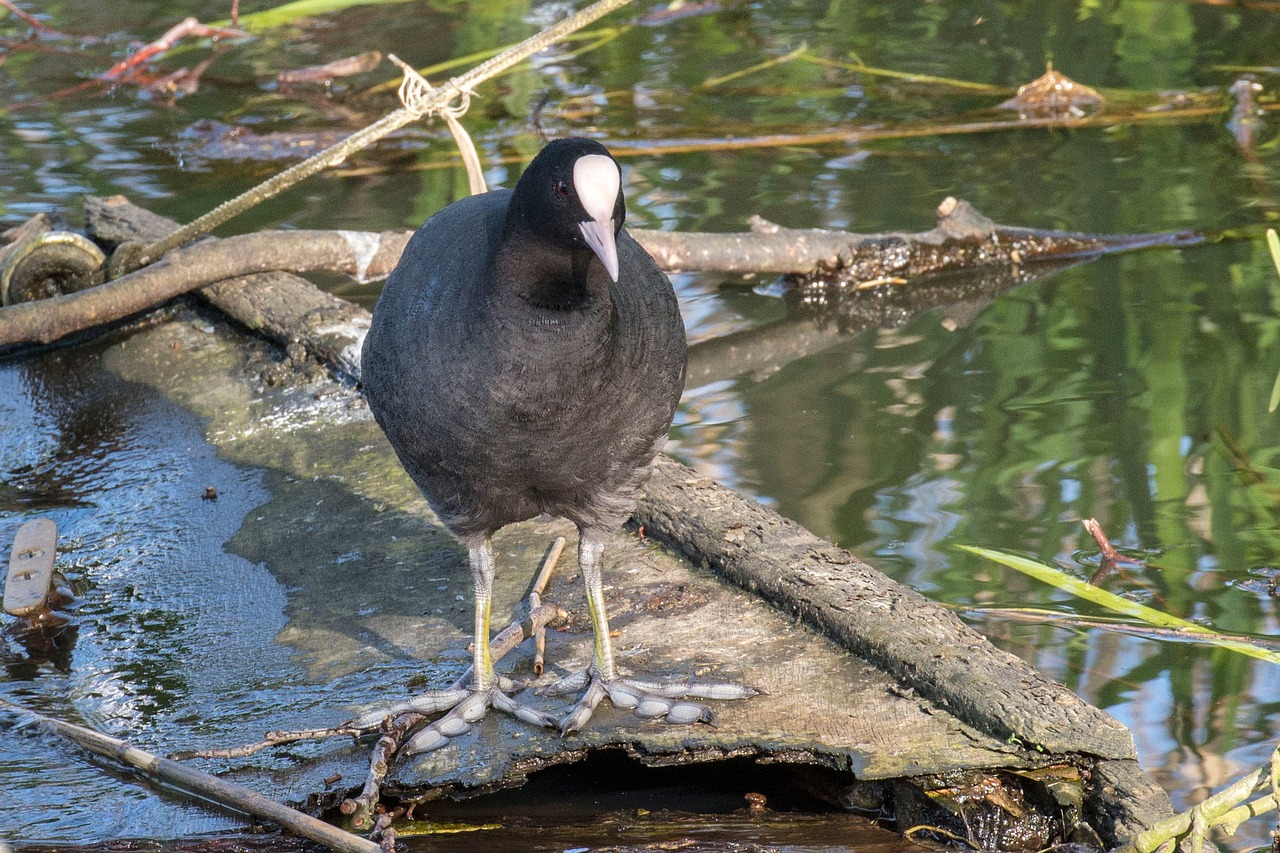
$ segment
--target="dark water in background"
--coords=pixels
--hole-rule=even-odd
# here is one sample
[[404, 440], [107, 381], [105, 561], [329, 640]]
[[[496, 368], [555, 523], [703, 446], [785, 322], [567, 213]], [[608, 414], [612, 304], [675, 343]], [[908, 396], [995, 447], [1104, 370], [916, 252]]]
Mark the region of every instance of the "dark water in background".
[[[1275, 635], [1278, 609], [1265, 584], [1279, 565], [1280, 415], [1266, 412], [1280, 362], [1280, 280], [1259, 240], [1106, 259], [1006, 294], [953, 332], [933, 313], [898, 329], [864, 333], [765, 375], [746, 375], [689, 389], [669, 452], [848, 547], [899, 580], [964, 610], [978, 629], [1131, 726], [1145, 766], [1183, 807], [1265, 760], [1275, 744], [1280, 678], [1275, 666], [1221, 650], [1102, 631], [1038, 626], [973, 609], [1028, 606], [1098, 616], [1094, 608], [1005, 569], [956, 552], [957, 543], [1016, 549], [1089, 575], [1094, 546], [1078, 521], [1096, 516], [1119, 545], [1143, 552], [1151, 566], [1118, 586], [1146, 603], [1224, 631]], [[1235, 76], [1218, 66], [1275, 65], [1280, 21], [1270, 12], [1163, 1], [1106, 4], [724, 2], [720, 12], [631, 28], [581, 57], [562, 47], [483, 89], [466, 121], [486, 161], [527, 158], [539, 145], [529, 115], [544, 96], [539, 119], [547, 135], [595, 134], [624, 155], [630, 224], [661, 229], [739, 231], [752, 213], [791, 227], [837, 227], [866, 232], [928, 228], [941, 198], [962, 196], [999, 223], [1083, 231], [1134, 232], [1250, 226], [1273, 219], [1277, 208], [1277, 123], [1264, 118], [1254, 151], [1240, 149], [1220, 115], [1194, 122], [923, 137], [862, 147], [836, 144], [662, 154], [661, 142], [816, 131], [878, 123], [967, 121], [1008, 96], [869, 75], [799, 59], [706, 89], [703, 82], [808, 44], [809, 56], [1012, 87], [1039, 75], [1045, 61], [1091, 87], [1149, 91], [1225, 87]], [[271, 29], [217, 58], [196, 93], [171, 104], [129, 88], [61, 94], [117, 62], [131, 41], [149, 41], [188, 13], [210, 22], [226, 15], [228, 3], [103, 3], [25, 6], [62, 31], [107, 39], [97, 45], [50, 39], [0, 52], [0, 219], [9, 224], [51, 209], [76, 222], [83, 193], [120, 194], [185, 222], [283, 168], [279, 161], [217, 159], [207, 121], [241, 125], [255, 132], [356, 129], [393, 107], [386, 94], [362, 97], [361, 91], [394, 75], [388, 67], [331, 89], [281, 90], [274, 72], [379, 48], [421, 66], [516, 41], [566, 8], [562, 4], [401, 2], [354, 7]], [[222, 234], [272, 227], [409, 228], [467, 189], [442, 126], [414, 127], [224, 227]], [[57, 390], [88, 395], [96, 409], [46, 405], [21, 368], [4, 366], [0, 488], [31, 488], [43, 461], [74, 468], [66, 484], [38, 482], [58, 513], [95, 515], [97, 531], [111, 527], [95, 476], [154, 490], [167, 481], [142, 433], [130, 446], [105, 448], [77, 431], [130, 406], [128, 389]], [[675, 277], [694, 342], [782, 316], [778, 282], [683, 274]], [[129, 684], [121, 708], [145, 714], [146, 696], [182, 673], [164, 665], [164, 611], [130, 640], [129, 673], [105, 672], [103, 682]], [[24, 698], [56, 691], [56, 673], [8, 671], [6, 693]], [[46, 771], [90, 787], [101, 773], [55, 760]], [[0, 775], [27, 773], [34, 745], [17, 755], [0, 750]], [[174, 53], [156, 66], [161, 74], [208, 57], [203, 47]], [[5, 532], [44, 505], [0, 504]], [[336, 283], [333, 289], [370, 305], [378, 286]], [[1236, 850], [1265, 843], [1265, 820], [1231, 843]], [[180, 553], [173, 531], [160, 522], [148, 540]], [[21, 39], [28, 27], [0, 17], [0, 38]], [[618, 25], [657, 8], [644, 3], [605, 22]], [[491, 167], [490, 183], [510, 183], [510, 166]], [[206, 549], [235, 531], [203, 530]], [[55, 838], [76, 839], [76, 827], [57, 826]], [[88, 836], [112, 835], [127, 815]]]

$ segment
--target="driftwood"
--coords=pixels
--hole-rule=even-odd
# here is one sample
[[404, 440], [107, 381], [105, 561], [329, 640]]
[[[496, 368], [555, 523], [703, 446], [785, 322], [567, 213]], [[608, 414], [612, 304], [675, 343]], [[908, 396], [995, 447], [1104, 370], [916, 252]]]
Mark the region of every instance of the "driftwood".
[[212, 283], [253, 274], [289, 268], [300, 271], [332, 270], [355, 275], [391, 271], [408, 236], [398, 232], [385, 235], [330, 231], [294, 231], [242, 235], [217, 241], [204, 241], [173, 252], [156, 263], [98, 287], [42, 300], [9, 306], [0, 311], [0, 347], [21, 343], [50, 343], [65, 336], [131, 316], [187, 292]]
[[1183, 246], [1203, 241], [1203, 236], [1193, 232], [1116, 235], [1098, 235], [997, 225], [963, 200], [948, 197], [937, 208], [938, 225], [926, 232], [869, 235], [819, 229], [789, 229], [752, 216], [750, 234], [681, 233], [638, 230], [631, 232], [666, 270], [696, 270], [743, 273], [785, 273], [806, 274], [822, 268], [846, 270], [849, 278], [868, 281], [995, 266], [1019, 266], [1052, 260], [1066, 260], [1158, 246]]
[[[1185, 246], [1203, 239], [1192, 233], [1104, 236], [997, 226], [964, 202], [948, 198], [939, 208], [939, 226], [917, 234], [861, 235], [831, 231], [782, 229], [757, 220], [757, 231], [746, 234], [673, 233], [638, 230], [632, 233], [666, 270], [689, 269], [725, 272], [812, 273], [841, 281], [895, 281], [919, 275], [974, 268], [1017, 267], [1159, 246]], [[100, 286], [34, 303], [25, 303], [0, 309], [0, 348], [29, 343], [49, 343], [71, 334], [128, 317], [184, 293], [225, 280], [280, 270], [341, 272], [364, 279], [388, 275], [409, 237], [409, 232], [275, 231], [204, 241], [171, 253], [159, 262]], [[106, 221], [123, 213], [126, 200], [87, 198], [86, 216]], [[113, 269], [129, 268], [129, 258], [112, 256]], [[311, 310], [340, 309], [322, 298]], [[161, 219], [151, 216], [149, 232], [157, 230]], [[268, 324], [266, 312], [251, 326]], [[126, 256], [132, 247], [125, 245], [116, 254]]]

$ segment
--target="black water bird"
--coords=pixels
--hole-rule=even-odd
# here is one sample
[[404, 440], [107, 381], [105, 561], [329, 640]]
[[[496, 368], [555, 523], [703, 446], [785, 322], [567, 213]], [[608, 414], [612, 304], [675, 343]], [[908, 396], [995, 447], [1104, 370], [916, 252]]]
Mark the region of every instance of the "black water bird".
[[[653, 459], [665, 441], [682, 390], [686, 363], [686, 340], [674, 290], [648, 253], [622, 229], [625, 213], [619, 166], [604, 146], [589, 139], [551, 141], [531, 163], [514, 188], [465, 198], [434, 214], [414, 235], [380, 296], [362, 354], [362, 383], [372, 411], [406, 469], [446, 527], [467, 547], [475, 590], [474, 657], [471, 688], [431, 692], [408, 703], [422, 712], [449, 711], [409, 743], [414, 752], [437, 748], [494, 707], [535, 724], [578, 730], [606, 694], [614, 705], [673, 722], [711, 720], [710, 710], [685, 698], [744, 698], [756, 692], [736, 685], [663, 682], [622, 677], [615, 668], [600, 574], [606, 534], [627, 520]], [[545, 513], [569, 519], [579, 528], [578, 558], [595, 635], [593, 662], [586, 671], [562, 680], [562, 692], [583, 691], [578, 703], [558, 721], [505, 695], [511, 686], [493, 671], [489, 650], [491, 588], [495, 565], [489, 538], [501, 527]]]

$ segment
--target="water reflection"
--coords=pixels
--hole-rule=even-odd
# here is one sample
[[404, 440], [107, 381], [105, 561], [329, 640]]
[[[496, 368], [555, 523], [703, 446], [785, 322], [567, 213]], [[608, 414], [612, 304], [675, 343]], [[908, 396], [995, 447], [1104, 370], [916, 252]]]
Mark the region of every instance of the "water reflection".
[[[58, 564], [78, 593], [71, 621], [60, 628], [32, 631], [6, 615], [0, 641], [0, 694], [24, 705], [159, 748], [177, 719], [192, 714], [192, 703], [207, 701], [198, 685], [214, 688], [225, 679], [241, 681], [246, 649], [264, 647], [271, 637], [200, 636], [184, 614], [223, 605], [246, 572], [243, 563], [221, 551], [237, 523], [236, 506], [257, 498], [255, 478], [216, 460], [193, 417], [103, 370], [100, 346], [57, 351], [0, 366], [0, 423], [6, 424], [6, 440], [0, 442], [0, 494], [10, 499], [0, 506], [0, 539], [6, 549], [19, 525], [37, 513], [55, 521], [60, 528]], [[0, 785], [7, 793], [0, 814], [6, 837], [86, 839], [90, 827], [100, 838], [154, 825], [162, 836], [227, 827], [226, 819], [153, 799], [145, 790], [125, 788], [90, 764], [68, 766], [65, 751], [37, 738], [7, 734], [0, 760]], [[216, 512], [201, 497], [207, 483], [216, 483], [230, 517]], [[256, 595], [270, 610], [270, 585]]]
[[[1080, 517], [1097, 517], [1118, 544], [1151, 556], [1151, 566], [1125, 588], [1181, 615], [1244, 634], [1280, 632], [1276, 601], [1257, 580], [1277, 564], [1277, 419], [1265, 405], [1279, 365], [1275, 274], [1260, 247], [1227, 245], [1101, 262], [955, 310], [901, 313], [897, 332], [840, 336], [841, 316], [821, 328], [785, 318], [778, 290], [685, 276], [676, 279], [697, 355], [672, 450], [711, 475], [748, 491], [937, 599], [961, 607], [1035, 606], [1094, 614], [1088, 607], [999, 567], [954, 553], [954, 543], [1011, 547], [1089, 574]], [[925, 4], [896, 0], [872, 3], [722, 3], [715, 11], [628, 27], [593, 52], [561, 47], [488, 89], [465, 119], [498, 183], [539, 145], [529, 117], [545, 97], [539, 120], [547, 134], [589, 133], [653, 149], [626, 161], [632, 223], [681, 230], [741, 230], [753, 213], [788, 226], [884, 231], [928, 228], [942, 196], [961, 195], [999, 222], [1113, 233], [1254, 225], [1275, 204], [1278, 149], [1264, 143], [1246, 160], [1218, 118], [1195, 124], [923, 138], [860, 148], [834, 145], [664, 155], [664, 142], [949, 119], [988, 109], [1002, 98], [934, 82], [848, 71], [847, 62], [1011, 87], [1041, 74], [1045, 57], [1092, 87], [1189, 90], [1227, 83], [1219, 64], [1272, 65], [1279, 22], [1264, 9], [1191, 3], [1035, 4]], [[26, 652], [5, 640], [17, 661], [0, 690], [30, 689], [32, 702], [88, 715], [110, 698], [108, 727], [171, 723], [207, 678], [223, 699], [208, 723], [270, 696], [270, 676], [237, 681], [245, 660], [278, 653], [263, 669], [292, 665], [274, 642], [287, 598], [249, 562], [223, 552], [243, 513], [263, 499], [257, 478], [214, 460], [194, 423], [100, 372], [85, 347], [0, 370], [0, 539], [37, 510], [62, 526], [65, 560], [87, 593], [81, 633], [71, 654]], [[358, 6], [308, 19], [226, 52], [192, 95], [164, 105], [126, 89], [62, 94], [109, 67], [129, 40], [148, 41], [184, 13], [209, 21], [226, 15], [226, 3], [183, 2], [180, 10], [109, 1], [40, 9], [58, 29], [107, 38], [98, 44], [5, 44], [0, 89], [10, 109], [0, 127], [0, 215], [7, 223], [53, 208], [73, 219], [82, 192], [123, 193], [186, 222], [277, 170], [272, 164], [212, 163], [198, 171], [171, 147], [196, 121], [234, 122], [260, 131], [321, 129], [390, 107], [391, 95], [352, 87], [302, 97], [279, 91], [273, 73], [376, 47], [423, 66], [516, 40], [560, 6], [497, 2]], [[979, 629], [1131, 725], [1143, 760], [1181, 805], [1261, 761], [1273, 742], [1280, 678], [1268, 665], [1191, 645], [981, 616]], [[460, 170], [439, 168], [452, 152], [439, 125], [413, 129], [358, 157], [349, 173], [321, 177], [237, 221], [234, 227], [412, 227], [466, 190]], [[20, 791], [47, 772], [91, 802], [122, 802], [118, 809], [1, 813], [25, 837], [125, 832], [139, 800], [19, 739], [7, 739], [0, 790]], [[171, 613], [260, 606], [260, 633], [186, 638]], [[804, 41], [826, 65], [793, 60], [717, 86], [707, 80], [785, 54]], [[173, 587], [153, 583], [147, 568], [164, 560], [174, 571]], [[209, 51], [196, 47], [156, 69], [194, 63]], [[197, 498], [210, 483], [222, 494], [216, 512]], [[53, 788], [36, 787], [32, 802], [58, 803]], [[1231, 843], [1238, 849], [1266, 842], [1261, 830]]]

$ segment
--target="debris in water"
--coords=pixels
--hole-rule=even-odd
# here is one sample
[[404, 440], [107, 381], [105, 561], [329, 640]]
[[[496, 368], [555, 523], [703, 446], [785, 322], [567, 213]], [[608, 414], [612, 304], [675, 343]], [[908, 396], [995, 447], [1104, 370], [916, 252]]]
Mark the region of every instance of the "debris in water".
[[383, 59], [381, 52], [374, 50], [319, 65], [279, 72], [276, 76], [277, 82], [283, 85], [306, 83], [327, 83], [338, 77], [352, 76], [375, 70]]
[[1017, 110], [1020, 118], [1077, 118], [1084, 115], [1086, 109], [1100, 107], [1105, 100], [1101, 94], [1089, 87], [1078, 83], [1054, 70], [1051, 62], [1046, 64], [1046, 73], [1033, 81], [1020, 87], [1014, 97], [1000, 104], [1000, 108]]

